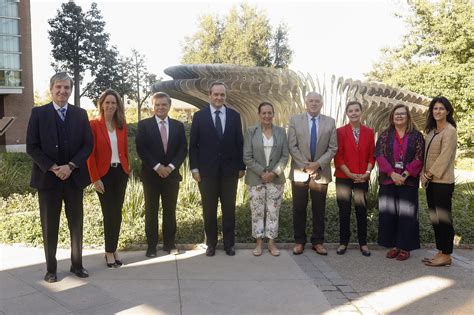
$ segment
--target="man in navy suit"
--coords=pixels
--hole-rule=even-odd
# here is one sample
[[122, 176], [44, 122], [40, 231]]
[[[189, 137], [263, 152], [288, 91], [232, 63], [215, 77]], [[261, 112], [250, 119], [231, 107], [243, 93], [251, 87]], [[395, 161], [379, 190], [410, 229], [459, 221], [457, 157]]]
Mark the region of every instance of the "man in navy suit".
[[27, 152], [33, 160], [33, 167], [30, 185], [38, 190], [40, 213], [47, 270], [44, 280], [48, 282], [57, 282], [57, 265], [56, 254], [61, 207], [64, 201], [71, 241], [71, 272], [82, 278], [88, 277], [88, 272], [82, 265], [83, 211], [83, 190], [90, 182], [88, 170], [86, 162], [93, 148], [93, 139], [86, 110], [67, 103], [72, 91], [73, 82], [67, 73], [62, 72], [54, 75], [50, 80], [51, 103], [32, 109], [27, 131]]
[[146, 257], [156, 257], [156, 247], [158, 243], [158, 212], [160, 197], [162, 202], [163, 214], [162, 230], [163, 238], [163, 250], [171, 254], [178, 254], [175, 244], [176, 226], [176, 207], [179, 188], [179, 183], [182, 179], [179, 169], [187, 154], [187, 142], [183, 123], [168, 117], [171, 104], [170, 96], [162, 91], [152, 95], [151, 99], [155, 115], [139, 122], [136, 138], [137, 153], [142, 161], [142, 177], [145, 200], [145, 225], [148, 247], [146, 253]]
[[202, 200], [207, 247], [206, 256], [214, 256], [217, 243], [217, 208], [219, 199], [221, 203], [224, 249], [227, 255], [231, 256], [235, 255], [234, 245], [235, 241], [235, 207], [238, 178], [245, 175], [245, 166], [243, 162], [243, 139], [241, 122], [239, 113], [225, 106], [226, 92], [226, 85], [221, 82], [213, 82], [209, 90], [210, 106], [195, 113], [193, 119], [191, 128], [189, 158], [193, 178], [198, 182]]

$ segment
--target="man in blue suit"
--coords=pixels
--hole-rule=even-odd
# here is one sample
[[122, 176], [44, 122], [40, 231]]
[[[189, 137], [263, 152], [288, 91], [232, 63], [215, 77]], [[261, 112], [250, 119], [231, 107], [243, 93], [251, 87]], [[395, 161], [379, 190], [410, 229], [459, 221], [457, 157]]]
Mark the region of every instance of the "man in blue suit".
[[44, 280], [48, 282], [57, 282], [57, 265], [56, 254], [61, 207], [64, 201], [71, 241], [71, 272], [82, 278], [88, 277], [88, 272], [82, 265], [83, 211], [83, 190], [90, 182], [89, 174], [86, 162], [93, 148], [93, 139], [86, 110], [67, 103], [72, 91], [73, 81], [66, 72], [54, 74], [50, 81], [51, 103], [32, 109], [27, 131], [27, 152], [33, 160], [33, 167], [30, 185], [38, 190], [40, 213], [47, 270]]
[[245, 166], [243, 162], [243, 138], [240, 114], [224, 105], [226, 98], [226, 85], [221, 82], [215, 82], [211, 84], [209, 94], [210, 106], [195, 113], [192, 122], [190, 137], [189, 159], [193, 177], [198, 183], [202, 200], [207, 249], [206, 256], [214, 256], [217, 243], [217, 207], [220, 199], [222, 212], [222, 225], [224, 248], [227, 255], [231, 256], [235, 255], [235, 207], [238, 178], [245, 175]]

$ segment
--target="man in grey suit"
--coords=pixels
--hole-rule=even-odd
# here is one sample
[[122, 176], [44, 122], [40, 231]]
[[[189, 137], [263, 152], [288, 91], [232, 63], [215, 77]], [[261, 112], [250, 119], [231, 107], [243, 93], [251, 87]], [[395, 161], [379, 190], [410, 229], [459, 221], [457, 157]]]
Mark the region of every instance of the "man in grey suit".
[[[327, 255], [327, 251], [323, 245], [324, 239], [326, 194], [328, 183], [332, 181], [330, 163], [337, 151], [337, 136], [335, 122], [333, 118], [320, 114], [323, 103], [322, 96], [315, 92], [310, 92], [305, 96], [306, 113], [293, 116], [290, 120], [288, 131], [289, 152], [292, 157], [290, 175], [292, 182], [293, 210], [293, 220], [295, 244], [293, 251], [295, 255], [302, 254], [307, 241], [306, 230], [306, 224], [308, 197], [311, 196], [312, 221], [313, 226], [311, 240], [313, 250], [322, 255]], [[309, 175], [310, 182], [301, 182], [300, 175]]]

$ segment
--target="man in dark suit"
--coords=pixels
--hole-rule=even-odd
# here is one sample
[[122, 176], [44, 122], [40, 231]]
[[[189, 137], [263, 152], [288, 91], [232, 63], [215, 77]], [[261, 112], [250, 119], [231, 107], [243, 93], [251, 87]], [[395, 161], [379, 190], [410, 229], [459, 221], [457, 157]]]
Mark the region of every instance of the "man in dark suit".
[[48, 282], [57, 282], [57, 266], [56, 253], [61, 210], [63, 200], [65, 205], [65, 210], [71, 238], [71, 272], [82, 278], [88, 277], [88, 272], [82, 265], [83, 211], [83, 190], [90, 182], [88, 170], [86, 162], [93, 148], [93, 140], [86, 110], [67, 103], [74, 83], [67, 73], [56, 73], [50, 80], [50, 89], [52, 100], [49, 104], [33, 108], [27, 130], [27, 152], [33, 160], [33, 166], [30, 186], [38, 189], [40, 213], [47, 270], [44, 280]]
[[193, 118], [190, 136], [190, 142], [189, 159], [193, 177], [198, 183], [202, 199], [207, 247], [206, 256], [214, 256], [217, 243], [217, 207], [219, 199], [221, 203], [224, 249], [227, 255], [231, 256], [235, 255], [234, 245], [235, 241], [235, 207], [238, 178], [245, 175], [245, 166], [243, 162], [243, 138], [240, 114], [224, 105], [226, 97], [226, 86], [221, 82], [215, 82], [211, 84], [209, 95], [210, 106], [195, 113]]
[[156, 247], [158, 243], [158, 213], [160, 197], [162, 202], [163, 214], [162, 230], [163, 236], [163, 250], [171, 254], [178, 254], [175, 244], [176, 224], [176, 207], [179, 188], [179, 183], [182, 179], [179, 169], [187, 154], [187, 142], [183, 123], [168, 117], [172, 99], [165, 93], [159, 92], [152, 95], [151, 100], [155, 113], [153, 117], [139, 121], [136, 138], [137, 153], [142, 161], [142, 177], [145, 200], [145, 225], [148, 247], [146, 253], [146, 257], [156, 257]]

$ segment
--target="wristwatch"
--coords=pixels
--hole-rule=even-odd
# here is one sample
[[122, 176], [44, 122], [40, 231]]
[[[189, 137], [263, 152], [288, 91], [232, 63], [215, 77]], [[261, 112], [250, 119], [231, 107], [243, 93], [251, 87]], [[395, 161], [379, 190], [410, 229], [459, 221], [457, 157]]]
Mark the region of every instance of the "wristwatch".
[[77, 167], [73, 164], [75, 163], [69, 162], [68, 165], [71, 171], [72, 171]]
[[404, 178], [407, 178], [408, 176], [409, 175], [405, 172], [404, 172], [400, 175]]

